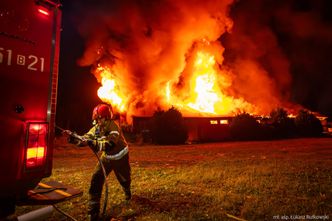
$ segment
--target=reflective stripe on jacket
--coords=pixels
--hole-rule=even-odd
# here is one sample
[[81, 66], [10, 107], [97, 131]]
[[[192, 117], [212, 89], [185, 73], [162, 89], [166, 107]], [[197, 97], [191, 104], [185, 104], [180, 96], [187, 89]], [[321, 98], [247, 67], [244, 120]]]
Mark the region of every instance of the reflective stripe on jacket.
[[91, 128], [84, 136], [84, 137], [88, 139], [92, 139], [97, 141], [97, 145], [100, 151], [105, 150], [106, 143], [112, 146], [111, 150], [109, 154], [111, 155], [115, 155], [119, 153], [121, 151], [128, 146], [128, 145], [124, 137], [121, 129], [117, 123], [115, 121], [111, 120], [106, 120], [103, 126], [102, 125], [100, 128], [98, 124]]

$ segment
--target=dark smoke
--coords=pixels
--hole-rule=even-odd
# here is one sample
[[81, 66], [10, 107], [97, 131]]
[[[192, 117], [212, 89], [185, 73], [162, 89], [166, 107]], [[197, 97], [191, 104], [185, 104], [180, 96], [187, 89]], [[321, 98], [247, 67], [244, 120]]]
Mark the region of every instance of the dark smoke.
[[[224, 66], [232, 70], [233, 82], [232, 95], [242, 95], [248, 101], [261, 106], [267, 105], [292, 107], [299, 104], [311, 110], [332, 116], [332, 86], [332, 31], [331, 0], [253, 0], [227, 1], [209, 0], [205, 1], [197, 0], [124, 0], [119, 1], [89, 1], [85, 2], [75, 1], [71, 2], [72, 15], [81, 35], [85, 39], [86, 49], [78, 63], [83, 66], [92, 66], [99, 62], [115, 63], [120, 60], [126, 60], [121, 64], [128, 70], [120, 77], [129, 81], [129, 88], [133, 87], [139, 89], [137, 93], [149, 97], [161, 84], [170, 78], [177, 78], [185, 63], [185, 54], [191, 47], [194, 41], [203, 37], [213, 41], [219, 40], [224, 48]], [[135, 104], [140, 107], [144, 108], [144, 98]], [[233, 23], [227, 19], [228, 9]], [[219, 21], [221, 25], [217, 26], [215, 21]], [[202, 22], [207, 18], [210, 23]], [[152, 103], [158, 102], [157, 98]], [[218, 9], [222, 12], [220, 16]]]
[[[236, 65], [239, 60], [256, 57], [266, 69], [271, 77], [277, 82], [276, 86], [282, 93], [284, 97], [295, 103], [300, 104], [313, 111], [317, 111], [327, 115], [332, 116], [332, 86], [332, 5], [331, 1], [325, 0], [312, 1], [310, 0], [241, 0], [232, 5], [231, 16], [234, 22], [232, 34], [223, 36], [223, 40], [225, 48], [225, 64], [232, 65]], [[253, 49], [246, 50], [248, 47]]]

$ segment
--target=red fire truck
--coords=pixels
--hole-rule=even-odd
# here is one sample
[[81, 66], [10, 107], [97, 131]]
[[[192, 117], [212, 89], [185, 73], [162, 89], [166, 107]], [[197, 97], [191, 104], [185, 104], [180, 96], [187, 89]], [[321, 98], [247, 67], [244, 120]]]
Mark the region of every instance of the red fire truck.
[[57, 90], [59, 51], [61, 10], [60, 12], [58, 0], [1, 0], [0, 5], [0, 95], [1, 99], [0, 118], [0, 219], [15, 210], [15, 205], [27, 198], [28, 191], [36, 187], [42, 178], [50, 176], [52, 171], [52, 162]]

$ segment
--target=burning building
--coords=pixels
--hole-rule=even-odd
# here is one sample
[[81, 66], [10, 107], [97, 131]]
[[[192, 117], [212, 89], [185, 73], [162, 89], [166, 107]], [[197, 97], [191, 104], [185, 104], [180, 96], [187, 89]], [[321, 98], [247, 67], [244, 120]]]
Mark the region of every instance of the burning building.
[[127, 0], [123, 1], [112, 1], [97, 6], [92, 4], [89, 10], [84, 11], [80, 27], [80, 33], [86, 40], [86, 49], [78, 64], [84, 66], [91, 66], [91, 72], [101, 85], [97, 93], [101, 100], [112, 105], [115, 110], [126, 117], [128, 124], [133, 122], [132, 116], [150, 117], [157, 109], [167, 109], [174, 105], [190, 122], [195, 118], [198, 123], [202, 117], [208, 117], [209, 126], [211, 121], [222, 122], [229, 116], [233, 116], [238, 113], [245, 112], [257, 115], [268, 115], [273, 108], [282, 107], [291, 112], [297, 110], [299, 106], [290, 102], [290, 93], [291, 79], [289, 61], [279, 46], [277, 38], [267, 23], [254, 23], [245, 16], [238, 16], [236, 25], [232, 19], [230, 11], [235, 3], [233, 0], [208, 0], [204, 1], [192, 0], [159, 0], [155, 1], [143, 0]]

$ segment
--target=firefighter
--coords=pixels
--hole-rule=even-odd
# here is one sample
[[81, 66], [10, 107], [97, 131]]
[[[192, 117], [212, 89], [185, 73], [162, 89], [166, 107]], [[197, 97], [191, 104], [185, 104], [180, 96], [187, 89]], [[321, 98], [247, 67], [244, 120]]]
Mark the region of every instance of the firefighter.
[[[98, 104], [93, 111], [92, 118], [94, 125], [83, 137], [84, 141], [78, 141], [70, 135], [68, 141], [79, 146], [84, 146], [89, 145], [92, 150], [96, 152], [103, 151], [101, 159], [107, 175], [113, 170], [118, 181], [124, 190], [125, 198], [127, 201], [131, 199], [131, 191], [130, 187], [131, 181], [131, 171], [129, 161], [128, 145], [118, 124], [112, 119], [113, 115], [111, 106], [106, 104]], [[99, 163], [98, 163], [92, 176], [89, 192], [88, 213], [91, 221], [98, 220], [100, 207], [100, 202], [103, 186], [105, 179], [102, 169]]]

